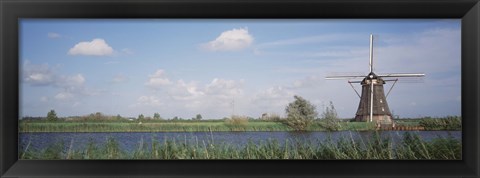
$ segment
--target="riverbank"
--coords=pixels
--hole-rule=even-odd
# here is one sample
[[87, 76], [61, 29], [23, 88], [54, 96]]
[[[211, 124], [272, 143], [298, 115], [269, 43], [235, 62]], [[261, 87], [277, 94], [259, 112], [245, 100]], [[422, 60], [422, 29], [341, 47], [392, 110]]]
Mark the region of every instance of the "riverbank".
[[[19, 123], [19, 132], [23, 133], [34, 132], [252, 132], [259, 131], [263, 132], [286, 131], [294, 131], [282, 122], [266, 121], [250, 121], [239, 124], [233, 124], [220, 120], [190, 121], [154, 121], [150, 120], [142, 121], [93, 121], [89, 120], [85, 121], [59, 121], [31, 120], [26, 121], [22, 120]], [[421, 130], [461, 130], [461, 118], [445, 119], [430, 119], [404, 119], [395, 121], [397, 128], [408, 128], [403, 130], [413, 130], [410, 128]], [[337, 123], [338, 125], [338, 131], [372, 131], [377, 129], [375, 123], [359, 122], [341, 121]], [[327, 131], [322, 120], [317, 120], [308, 127], [306, 131]]]

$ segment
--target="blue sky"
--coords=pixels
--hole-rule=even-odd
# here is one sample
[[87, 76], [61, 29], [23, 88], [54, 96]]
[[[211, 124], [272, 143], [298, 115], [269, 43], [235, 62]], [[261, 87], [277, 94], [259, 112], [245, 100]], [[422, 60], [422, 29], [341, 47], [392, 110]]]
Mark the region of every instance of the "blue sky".
[[[230, 116], [231, 114], [258, 117], [263, 113], [273, 113], [283, 116], [286, 105], [293, 100], [293, 95], [300, 95], [315, 104], [320, 114], [327, 103], [332, 101], [341, 117], [354, 117], [359, 99], [346, 80], [324, 80], [325, 76], [335, 74], [367, 74], [369, 57], [369, 35], [374, 33], [374, 69], [376, 73], [399, 73], [404, 72], [425, 73], [426, 77], [419, 81], [405, 80], [396, 84], [387, 99], [393, 114], [406, 117], [460, 115], [461, 111], [460, 84], [461, 60], [460, 19], [390, 20], [196, 20], [191, 19], [159, 20], [85, 20], [21, 19], [20, 26], [21, 116], [45, 116], [50, 109], [55, 109], [59, 116], [85, 115], [96, 112], [107, 114], [137, 117], [140, 113], [151, 117], [156, 111], [164, 118], [180, 117], [189, 118], [201, 113], [204, 118], [216, 119]], [[386, 83], [385, 93], [393, 83]], [[361, 86], [357, 83], [356, 89], [361, 91]]]

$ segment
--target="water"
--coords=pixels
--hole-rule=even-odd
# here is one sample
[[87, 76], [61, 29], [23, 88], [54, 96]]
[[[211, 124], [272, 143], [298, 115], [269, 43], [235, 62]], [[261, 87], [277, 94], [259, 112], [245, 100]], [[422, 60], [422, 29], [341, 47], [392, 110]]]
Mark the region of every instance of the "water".
[[[362, 132], [340, 131], [342, 132], [305, 132], [301, 133], [295, 132], [207, 132], [185, 132], [131, 133], [38, 133], [19, 133], [19, 149], [25, 149], [30, 142], [29, 149], [41, 150], [53, 144], [63, 142], [65, 147], [69, 147], [72, 142], [73, 149], [78, 150], [84, 149], [88, 142], [92, 141], [98, 145], [102, 145], [106, 142], [108, 138], [114, 138], [120, 145], [122, 150], [132, 151], [138, 148], [139, 143], [145, 143], [150, 146], [153, 140], [163, 143], [166, 139], [170, 140], [174, 140], [178, 143], [197, 144], [203, 145], [204, 141], [207, 144], [211, 143], [216, 144], [227, 144], [241, 147], [249, 142], [260, 143], [270, 140], [276, 140], [283, 145], [287, 139], [290, 141], [297, 141], [318, 143], [328, 139], [337, 140], [342, 137], [347, 138], [352, 138], [359, 141], [365, 141], [370, 138], [374, 132], [370, 131]], [[380, 136], [384, 138], [389, 136], [393, 141], [393, 143], [399, 142], [405, 132], [417, 133], [422, 139], [428, 141], [440, 137], [452, 137], [461, 141], [461, 131], [380, 131]]]

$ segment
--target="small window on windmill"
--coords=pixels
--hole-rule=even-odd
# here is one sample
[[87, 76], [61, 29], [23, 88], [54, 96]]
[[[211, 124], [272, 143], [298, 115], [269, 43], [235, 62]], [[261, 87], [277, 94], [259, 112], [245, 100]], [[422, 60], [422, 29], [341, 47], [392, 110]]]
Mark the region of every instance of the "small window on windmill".
[[383, 103], [383, 101], [384, 100], [380, 99], [380, 103]]
[[385, 111], [384, 108], [385, 107], [382, 107], [382, 111]]

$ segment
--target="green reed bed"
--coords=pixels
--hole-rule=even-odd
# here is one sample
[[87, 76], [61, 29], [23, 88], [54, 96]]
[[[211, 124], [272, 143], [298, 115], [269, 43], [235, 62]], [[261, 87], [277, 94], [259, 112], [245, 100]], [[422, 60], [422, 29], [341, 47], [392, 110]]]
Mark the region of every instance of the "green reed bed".
[[273, 122], [251, 122], [245, 125], [229, 125], [222, 122], [155, 122], [149, 123], [129, 122], [131, 123], [121, 122], [116, 123], [114, 122], [109, 123], [93, 122], [83, 122], [85, 123], [77, 122], [20, 122], [19, 132], [199, 132], [222, 131], [289, 131], [289, 128], [281, 123]]
[[424, 141], [417, 135], [406, 132], [403, 136], [401, 140], [396, 142], [389, 138], [382, 138], [377, 134], [373, 134], [370, 139], [364, 140], [353, 139], [353, 137], [344, 137], [334, 141], [329, 138], [322, 142], [318, 143], [287, 140], [267, 140], [260, 143], [256, 143], [250, 142], [242, 146], [214, 142], [213, 138], [208, 140], [201, 140], [187, 141], [187, 139], [166, 139], [162, 142], [157, 141], [155, 138], [151, 138], [151, 144], [147, 144], [143, 138], [138, 143], [136, 147], [133, 151], [126, 151], [121, 149], [118, 142], [112, 138], [108, 138], [104, 144], [98, 145], [91, 142], [87, 143], [84, 149], [77, 150], [71, 149], [75, 143], [72, 141], [67, 144], [60, 142], [50, 146], [42, 150], [34, 150], [30, 148], [20, 148], [19, 158], [22, 159], [128, 159], [319, 159], [324, 160], [349, 159], [405, 159], [409, 160], [424, 159], [433, 159], [448, 160], [461, 159], [461, 141], [455, 139], [451, 137], [433, 139], [432, 141]]

